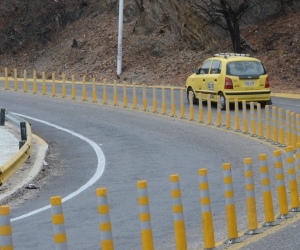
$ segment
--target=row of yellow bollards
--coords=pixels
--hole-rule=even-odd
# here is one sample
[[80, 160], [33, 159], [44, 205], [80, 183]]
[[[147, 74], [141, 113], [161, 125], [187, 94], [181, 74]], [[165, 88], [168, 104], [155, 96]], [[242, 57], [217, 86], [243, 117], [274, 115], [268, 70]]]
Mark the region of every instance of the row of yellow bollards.
[[[273, 206], [272, 193], [266, 154], [260, 154], [259, 157], [265, 221], [262, 225], [265, 227], [277, 225], [276, 219], [281, 219], [285, 219], [290, 217], [290, 212], [300, 212], [300, 207], [298, 185], [300, 181], [300, 173], [296, 174], [296, 169], [300, 170], [300, 143], [297, 143], [297, 168], [295, 168], [295, 162], [293, 154], [293, 150], [291, 146], [286, 147], [286, 163], [289, 183], [290, 207], [288, 202], [281, 150], [274, 150], [274, 165], [276, 176], [276, 183], [279, 208], [279, 216], [275, 218], [275, 215]], [[216, 245], [214, 233], [213, 217], [211, 207], [207, 169], [203, 168], [198, 170], [203, 235], [204, 249], [213, 249]], [[224, 243], [228, 244], [232, 244], [242, 241], [239, 237], [236, 211], [234, 195], [232, 171], [230, 162], [222, 164], [227, 223], [227, 233], [228, 237]], [[174, 222], [174, 232], [176, 249], [187, 249], [187, 244], [184, 215], [179, 179], [179, 174], [170, 175], [172, 206]], [[141, 230], [142, 250], [154, 250], [154, 243], [151, 224], [150, 205], [146, 180], [137, 181], [139, 213]], [[255, 189], [253, 175], [252, 158], [244, 158], [244, 171], [248, 228], [244, 234], [252, 235], [261, 233], [257, 218]], [[96, 190], [98, 202], [98, 212], [100, 220], [100, 227], [101, 246], [103, 250], [110, 250], [114, 249], [112, 229], [109, 213], [109, 207], [106, 188], [100, 188]], [[52, 219], [54, 234], [54, 241], [57, 249], [63, 250], [67, 249], [67, 236], [64, 224], [64, 217], [61, 197], [50, 197], [50, 202], [52, 210]], [[8, 206], [0, 206], [0, 213], [0, 248], [13, 249], [12, 232], [12, 228], [10, 222], [10, 210]]]

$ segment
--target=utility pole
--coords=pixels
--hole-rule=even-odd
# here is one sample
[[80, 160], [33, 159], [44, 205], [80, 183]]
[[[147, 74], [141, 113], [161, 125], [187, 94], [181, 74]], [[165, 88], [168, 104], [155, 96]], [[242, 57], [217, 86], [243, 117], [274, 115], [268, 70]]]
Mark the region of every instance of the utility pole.
[[124, 0], [119, 0], [119, 18], [118, 35], [118, 44], [117, 61], [117, 75], [120, 75], [122, 70], [122, 39], [123, 21], [123, 6]]

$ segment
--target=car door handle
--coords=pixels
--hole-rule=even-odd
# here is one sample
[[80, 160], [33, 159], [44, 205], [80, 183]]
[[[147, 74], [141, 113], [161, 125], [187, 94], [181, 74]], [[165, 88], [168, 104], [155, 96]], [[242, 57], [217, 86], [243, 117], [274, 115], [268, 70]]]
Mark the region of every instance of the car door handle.
[[202, 80], [205, 81], [205, 79]]
[[217, 79], [214, 79], [214, 81], [217, 81]]

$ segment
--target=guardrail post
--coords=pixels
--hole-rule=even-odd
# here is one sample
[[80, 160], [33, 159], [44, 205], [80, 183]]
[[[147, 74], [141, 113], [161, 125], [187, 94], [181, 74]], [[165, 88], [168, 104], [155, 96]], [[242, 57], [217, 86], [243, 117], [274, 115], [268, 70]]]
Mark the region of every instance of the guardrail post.
[[258, 128], [258, 135], [260, 139], [264, 139], [264, 135], [263, 126], [262, 119], [261, 104], [259, 103], [257, 103], [257, 112]]
[[153, 109], [153, 113], [157, 113], [157, 95], [156, 86], [153, 86], [152, 93], [152, 101]]
[[191, 95], [189, 95], [189, 110], [190, 114], [188, 115], [190, 115], [190, 119], [188, 120], [193, 121], [194, 119], [194, 109], [193, 100], [193, 96]]
[[154, 246], [152, 233], [151, 220], [149, 204], [148, 192], [147, 191], [147, 182], [145, 181], [139, 181], [137, 182], [138, 192], [138, 199], [140, 215], [141, 231], [142, 245], [142, 249], [145, 250], [154, 250]]
[[66, 82], [65, 84], [66, 79], [66, 75], [64, 74], [62, 74], [62, 98], [66, 98]]
[[277, 112], [276, 107], [272, 107], [272, 124], [273, 138], [273, 142], [274, 144], [278, 144], [278, 129], [277, 122], [278, 124], [277, 117]]
[[180, 90], [180, 119], [184, 119], [185, 118], [185, 114], [184, 99], [184, 91], [182, 90]]
[[17, 73], [17, 69], [14, 69], [14, 90], [17, 91], [18, 91], [18, 82]]
[[107, 85], [106, 78], [104, 78], [103, 81], [103, 104], [107, 104]]
[[176, 245], [176, 249], [185, 250], [187, 249], [186, 233], [185, 229], [185, 225], [183, 211], [183, 207], [182, 203], [180, 186], [179, 179], [179, 175], [175, 174], [170, 176], [171, 188], [171, 193], [173, 208], [174, 225], [174, 229]]
[[45, 72], [42, 72], [42, 83], [43, 81], [42, 86], [42, 95], [46, 95], [46, 84], [45, 80], [46, 82], [45, 77]]
[[239, 99], [235, 98], [235, 104], [234, 102], [235, 112], [235, 131], [238, 132], [240, 131], [240, 126], [239, 111], [239, 105], [238, 100]]
[[162, 115], [166, 115], [167, 112], [166, 107], [166, 98], [165, 87], [162, 87]]
[[244, 100], [242, 101], [243, 117], [243, 133], [246, 134], [248, 133], [248, 120], [247, 116], [246, 101]]
[[257, 215], [256, 208], [256, 203], [254, 187], [253, 175], [252, 166], [252, 159], [250, 158], [245, 158], [244, 161], [244, 175], [245, 179], [246, 199], [248, 219], [248, 231], [245, 232], [245, 235], [249, 235], [258, 234], [262, 232], [258, 229]]
[[231, 128], [231, 124], [230, 111], [230, 104], [228, 99], [227, 98], [225, 103], [226, 107], [226, 129], [230, 129]]
[[217, 126], [220, 127], [222, 126], [222, 121], [221, 106], [220, 97], [218, 94], [217, 99]]
[[291, 123], [292, 139], [292, 144], [294, 152], [296, 150], [297, 136], [296, 123], [295, 112], [291, 112]]
[[209, 185], [207, 175], [207, 169], [203, 168], [205, 169], [199, 169], [198, 172], [199, 178], [200, 200], [201, 207], [202, 213], [202, 226], [204, 242], [204, 248], [207, 249], [211, 249], [215, 248], [215, 245], [214, 228], [212, 215], [211, 208], [209, 190]]
[[295, 167], [294, 163], [293, 150], [292, 146], [287, 146], [286, 149], [286, 162], [288, 171], [289, 181], [290, 196], [291, 204], [291, 212], [298, 212], [300, 211], [300, 207], [299, 196], [297, 180]]
[[212, 123], [212, 116], [211, 101], [211, 96], [209, 95], [207, 95], [207, 104], [208, 120], [208, 125], [212, 125], [213, 121]]
[[146, 88], [145, 84], [142, 85], [143, 97], [143, 111], [147, 111], [147, 99]]
[[56, 97], [56, 87], [55, 76], [55, 72], [53, 72], [52, 75], [52, 97]]
[[114, 99], [113, 104], [115, 106], [119, 105], [118, 104], [118, 98], [117, 87], [116, 80], [114, 80], [114, 96], [113, 101]]
[[200, 92], [198, 96], [199, 102], [199, 122], [202, 123], [204, 122], [204, 117], [203, 106], [202, 95]]
[[68, 249], [67, 244], [67, 239], [65, 227], [64, 222], [64, 216], [63, 212], [62, 201], [60, 196], [55, 196], [57, 197], [51, 197], [50, 200], [52, 211], [52, 219], [54, 234], [54, 239], [55, 245], [57, 250], [66, 250]]
[[5, 109], [1, 109], [0, 114], [0, 126], [5, 126]]
[[86, 78], [84, 75], [82, 78], [82, 101], [86, 101], [87, 100], [86, 93]]
[[27, 139], [27, 135], [26, 122], [20, 122], [20, 126], [21, 138], [22, 141], [26, 141]]
[[7, 67], [5, 67], [5, 90], [8, 90], [9, 88], [8, 73]]
[[75, 76], [73, 75], [71, 76], [72, 86], [72, 100], [75, 100], [76, 98], [76, 93], [75, 80]]
[[175, 97], [174, 92], [174, 88], [171, 88], [171, 117], [175, 117], [176, 113]]
[[279, 108], [278, 111], [279, 127], [279, 134], [280, 138], [279, 139], [281, 140], [279, 140], [282, 147], [285, 146], [285, 132], [284, 125], [283, 116], [283, 112], [282, 108]]
[[300, 144], [300, 114], [297, 114], [296, 117], [296, 122], [297, 136], [297, 142], [299, 142]]
[[275, 150], [274, 153], [274, 165], [276, 172], [276, 180], [278, 196], [279, 204], [280, 215], [279, 215], [278, 219], [285, 219], [290, 217], [288, 213], [289, 213], [288, 208], [288, 203], [287, 199], [285, 182], [284, 177], [283, 167], [281, 155], [281, 151], [279, 150]]
[[12, 227], [10, 219], [10, 207], [8, 206], [0, 206], [0, 229], [1, 227], [0, 234], [0, 249], [6, 250], [5, 249], [9, 250], [13, 250], [14, 249], [13, 244], [12, 231]]
[[266, 139], [269, 143], [271, 140], [271, 130], [270, 115], [270, 110], [269, 105], [266, 105], [265, 108], [265, 114], [266, 130]]
[[33, 70], [33, 94], [36, 94], [37, 93], [37, 89], [36, 74], [36, 70]]
[[138, 108], [137, 105], [137, 97], [136, 88], [136, 84], [137, 83], [133, 82], [133, 109], [137, 109]]
[[290, 110], [286, 110], [286, 145], [288, 146], [292, 146], [291, 128], [291, 117], [290, 112], [291, 114]]
[[27, 84], [27, 72], [28, 71], [24, 70], [23, 78], [24, 80], [23, 84], [24, 92], [26, 93], [28, 91]]
[[254, 102], [250, 102], [250, 111], [251, 127], [251, 136], [253, 137], [257, 136], [256, 133], [256, 126], [255, 113], [254, 106]]
[[112, 234], [111, 224], [110, 220], [109, 207], [107, 196], [107, 192], [106, 188], [99, 188], [96, 190], [96, 194], [98, 198], [98, 211], [100, 222], [99, 228], [100, 228], [102, 250], [113, 250], [114, 246]]
[[126, 81], [124, 81], [123, 84], [123, 107], [126, 108], [128, 107], [128, 105], [127, 102], [128, 104], [127, 97], [127, 90]]
[[262, 191], [264, 206], [265, 219], [265, 223], [263, 225], [264, 227], [269, 226], [274, 226], [279, 224], [275, 222], [273, 203], [271, 188], [270, 184], [269, 171], [268, 172], [267, 158], [266, 154], [261, 154], [259, 155], [260, 167], [261, 177]]
[[232, 244], [237, 243], [242, 241], [238, 238], [237, 220], [235, 204], [234, 199], [234, 193], [232, 181], [231, 167], [231, 163], [224, 163], [222, 166], [224, 179], [225, 193], [226, 207], [227, 219], [228, 239], [223, 243], [228, 244]]

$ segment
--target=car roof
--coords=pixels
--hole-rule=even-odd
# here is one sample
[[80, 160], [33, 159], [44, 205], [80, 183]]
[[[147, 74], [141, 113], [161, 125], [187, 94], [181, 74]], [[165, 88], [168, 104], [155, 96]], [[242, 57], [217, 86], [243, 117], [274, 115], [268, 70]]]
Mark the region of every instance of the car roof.
[[250, 56], [250, 54], [231, 53], [230, 53], [217, 53], [219, 54], [214, 54], [213, 57], [212, 57], [208, 59], [212, 60], [216, 58], [219, 58], [228, 61], [242, 61], [240, 60], [247, 61], [261, 61], [256, 58]]

